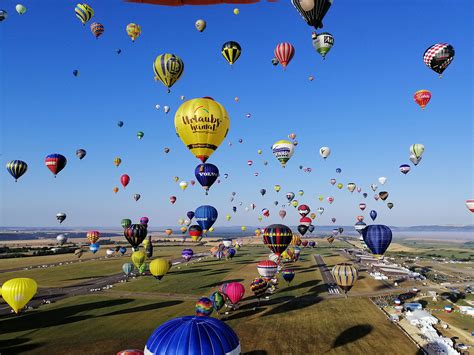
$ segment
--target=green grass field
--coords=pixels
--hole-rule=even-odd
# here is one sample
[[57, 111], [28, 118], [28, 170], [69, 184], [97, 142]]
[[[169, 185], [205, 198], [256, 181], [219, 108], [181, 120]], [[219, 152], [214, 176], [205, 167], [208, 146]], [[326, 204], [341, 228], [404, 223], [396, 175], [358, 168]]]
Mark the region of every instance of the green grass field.
[[[248, 287], [252, 279], [257, 276], [256, 261], [267, 258], [269, 250], [262, 246], [241, 248], [234, 259], [218, 261], [210, 258], [203, 261], [175, 267], [160, 281], [148, 276], [117, 285], [113, 289], [101, 293], [71, 297], [20, 315], [0, 316], [0, 353], [57, 354], [112, 354], [124, 348], [143, 348], [150, 333], [163, 322], [177, 316], [194, 314], [194, 304], [198, 297], [209, 294], [223, 281], [237, 280], [246, 286], [246, 294], [238, 310], [223, 317], [234, 329], [240, 338], [243, 352], [250, 354], [315, 354], [319, 353], [340, 354], [416, 354], [417, 348], [366, 298], [329, 298], [311, 254], [319, 253], [328, 258], [328, 262], [338, 262], [339, 257], [335, 250], [329, 248], [303, 249], [299, 262], [286, 265], [296, 271], [296, 277], [289, 286], [281, 279], [278, 291], [254, 310], [258, 303]], [[63, 272], [63, 276], [55, 278], [46, 274], [57, 272], [54, 268], [44, 270], [43, 279], [51, 283], [66, 282], [65, 275], [70, 279], [88, 277], [93, 273], [82, 269], [73, 268]], [[112, 272], [115, 264], [120, 269], [119, 261], [88, 261], [95, 274]], [[170, 256], [179, 250], [163, 249], [161, 254]]]

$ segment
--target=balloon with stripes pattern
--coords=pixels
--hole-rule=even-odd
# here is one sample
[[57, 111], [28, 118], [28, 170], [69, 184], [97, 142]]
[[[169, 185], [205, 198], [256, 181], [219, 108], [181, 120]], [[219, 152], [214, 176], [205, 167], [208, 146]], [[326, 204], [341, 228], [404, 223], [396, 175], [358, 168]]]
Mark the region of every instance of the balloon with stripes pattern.
[[127, 24], [126, 31], [128, 35], [132, 40], [133, 43], [140, 35], [141, 33], [141, 26], [137, 24], [133, 23]]
[[275, 254], [279, 256], [286, 250], [291, 241], [293, 237], [293, 233], [291, 229], [285, 225], [279, 224], [274, 224], [265, 228], [263, 235], [263, 240], [265, 245]]
[[92, 33], [96, 38], [96, 39], [104, 33], [104, 26], [100, 23], [95, 22], [91, 24], [90, 27]]
[[341, 263], [336, 265], [332, 268], [331, 272], [337, 284], [346, 294], [353, 286], [358, 278], [358, 272], [356, 268], [351, 264], [345, 263]]
[[388, 226], [384, 225], [369, 225], [362, 230], [362, 235], [365, 243], [370, 250], [375, 256], [380, 257], [383, 255], [391, 243], [392, 239], [392, 231]]
[[283, 42], [278, 44], [275, 49], [274, 52], [275, 57], [277, 58], [279, 62], [285, 69], [294, 56], [295, 50], [292, 44], [287, 42]]
[[238, 42], [233, 41], [229, 41], [223, 44], [221, 52], [224, 58], [228, 61], [230, 65], [234, 64], [240, 56], [241, 54], [241, 47]]
[[323, 26], [322, 20], [328, 11], [332, 4], [333, 0], [291, 0], [293, 5], [303, 18], [309, 26], [313, 26], [315, 29], [322, 28]]
[[15, 180], [15, 182], [23, 175], [26, 173], [28, 166], [26, 162], [19, 160], [13, 160], [6, 164], [6, 169]]
[[53, 153], [45, 157], [45, 164], [48, 169], [53, 173], [55, 177], [62, 170], [63, 170], [67, 163], [67, 161], [66, 157], [60, 154]]
[[94, 15], [94, 10], [88, 5], [85, 3], [81, 3], [83, 4], [77, 4], [75, 8], [75, 12], [76, 16], [82, 23], [84, 26]]
[[178, 56], [168, 53], [157, 56], [153, 64], [153, 68], [155, 76], [155, 80], [159, 80], [168, 88], [168, 92], [170, 92], [170, 89], [174, 84], [180, 78], [183, 73], [184, 69], [184, 62]]

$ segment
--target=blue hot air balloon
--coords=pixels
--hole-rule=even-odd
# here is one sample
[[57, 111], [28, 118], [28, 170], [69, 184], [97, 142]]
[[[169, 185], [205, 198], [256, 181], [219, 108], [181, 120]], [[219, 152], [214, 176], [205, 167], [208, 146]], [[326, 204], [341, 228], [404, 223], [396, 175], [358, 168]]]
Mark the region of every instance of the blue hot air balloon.
[[391, 229], [387, 226], [383, 225], [370, 225], [362, 230], [362, 235], [365, 243], [374, 255], [378, 256], [382, 256], [385, 252], [389, 246], [392, 240], [392, 233]]
[[231, 259], [233, 258], [236, 253], [236, 250], [232, 248], [229, 248], [227, 251], [227, 256]]
[[342, 169], [341, 168], [337, 168], [336, 171], [337, 173], [341, 173], [342, 171]]
[[194, 316], [184, 316], [167, 321], [157, 328], [148, 339], [145, 349], [145, 354], [165, 355], [168, 354], [186, 354], [201, 355], [240, 354], [240, 342], [235, 332], [224, 322], [215, 318]]
[[188, 211], [187, 214], [188, 219], [191, 220], [194, 218], [195, 214], [193, 211]]
[[375, 221], [375, 220], [377, 216], [377, 212], [375, 210], [371, 210], [370, 212], [370, 216], [373, 221]]
[[118, 127], [123, 127], [124, 123], [123, 121], [118, 121], [117, 124]]
[[128, 276], [133, 272], [134, 268], [134, 264], [132, 263], [124, 263], [122, 267], [122, 269], [125, 275]]
[[217, 220], [218, 214], [217, 210], [212, 206], [207, 205], [203, 205], [203, 206], [198, 207], [195, 212], [195, 218], [197, 222], [201, 227], [202, 229], [209, 230], [209, 229], [215, 222]]
[[199, 164], [195, 169], [195, 176], [198, 181], [205, 190], [207, 194], [210, 187], [212, 186], [219, 176], [219, 169], [215, 165], [207, 163]]
[[92, 253], [94, 254], [99, 250], [100, 246], [99, 244], [95, 243], [94, 244], [90, 244], [89, 248]]
[[120, 247], [119, 252], [122, 254], [120, 255], [124, 255], [126, 253], [127, 249], [124, 247]]

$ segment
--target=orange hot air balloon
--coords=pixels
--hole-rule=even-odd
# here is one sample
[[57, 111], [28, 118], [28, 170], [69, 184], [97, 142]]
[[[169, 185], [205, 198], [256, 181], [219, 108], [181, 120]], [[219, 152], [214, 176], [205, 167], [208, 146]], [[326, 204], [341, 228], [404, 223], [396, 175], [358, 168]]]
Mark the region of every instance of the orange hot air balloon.
[[113, 190], [114, 193], [116, 193], [120, 190], [119, 189], [118, 187], [114, 187]]
[[414, 95], [414, 99], [417, 104], [423, 109], [424, 109], [429, 102], [432, 96], [430, 91], [428, 90], [418, 90]]
[[165, 232], [167, 236], [170, 236], [173, 232], [173, 230], [171, 229], [166, 229]]

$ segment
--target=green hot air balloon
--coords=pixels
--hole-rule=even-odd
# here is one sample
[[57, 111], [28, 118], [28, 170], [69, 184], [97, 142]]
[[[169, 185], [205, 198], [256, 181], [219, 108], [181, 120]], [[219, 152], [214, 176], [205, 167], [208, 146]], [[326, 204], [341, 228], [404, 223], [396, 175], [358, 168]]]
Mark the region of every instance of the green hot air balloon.
[[123, 219], [122, 218], [121, 225], [124, 229], [129, 227], [132, 223], [133, 222], [129, 219]]
[[140, 131], [138, 132], [137, 133], [137, 137], [138, 139], [142, 139], [144, 136], [144, 132]]

